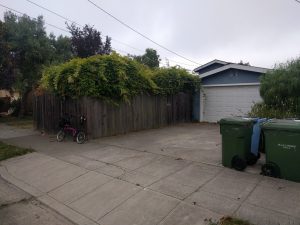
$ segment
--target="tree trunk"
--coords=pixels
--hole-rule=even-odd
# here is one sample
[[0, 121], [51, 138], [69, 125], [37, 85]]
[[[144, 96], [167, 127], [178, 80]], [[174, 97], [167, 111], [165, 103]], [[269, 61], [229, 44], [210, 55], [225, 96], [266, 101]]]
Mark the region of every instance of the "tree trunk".
[[25, 116], [26, 112], [27, 97], [30, 91], [31, 90], [25, 90], [22, 94], [20, 104], [20, 109], [18, 117], [21, 118], [23, 118]]

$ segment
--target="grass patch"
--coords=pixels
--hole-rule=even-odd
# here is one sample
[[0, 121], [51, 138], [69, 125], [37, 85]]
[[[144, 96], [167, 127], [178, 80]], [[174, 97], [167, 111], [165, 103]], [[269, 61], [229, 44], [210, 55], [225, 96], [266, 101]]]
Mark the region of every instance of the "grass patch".
[[33, 127], [33, 121], [32, 117], [27, 117], [21, 118], [10, 116], [2, 116], [4, 117], [0, 117], [0, 123], [3, 123], [7, 125], [19, 128], [26, 129], [32, 129]]
[[209, 220], [209, 221], [208, 225], [254, 225], [252, 224], [247, 221], [235, 218], [229, 217], [224, 217], [220, 219], [221, 220], [216, 222]]
[[6, 144], [0, 141], [0, 161], [3, 160], [14, 157], [22, 155], [33, 152], [35, 151], [33, 149], [23, 148], [18, 147]]

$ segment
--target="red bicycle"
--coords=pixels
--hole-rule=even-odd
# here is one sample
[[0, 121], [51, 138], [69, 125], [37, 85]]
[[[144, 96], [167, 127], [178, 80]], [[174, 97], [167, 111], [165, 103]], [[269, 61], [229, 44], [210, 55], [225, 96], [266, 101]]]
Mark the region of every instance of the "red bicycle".
[[63, 141], [66, 135], [66, 134], [70, 134], [73, 138], [73, 140], [80, 144], [84, 143], [86, 140], [86, 135], [83, 129], [84, 122], [86, 121], [86, 117], [82, 115], [80, 117], [80, 129], [78, 129], [74, 127], [71, 126], [71, 120], [70, 116], [66, 114], [66, 115], [61, 118], [59, 124], [60, 128], [61, 128], [56, 137], [57, 137], [57, 141], [59, 142]]

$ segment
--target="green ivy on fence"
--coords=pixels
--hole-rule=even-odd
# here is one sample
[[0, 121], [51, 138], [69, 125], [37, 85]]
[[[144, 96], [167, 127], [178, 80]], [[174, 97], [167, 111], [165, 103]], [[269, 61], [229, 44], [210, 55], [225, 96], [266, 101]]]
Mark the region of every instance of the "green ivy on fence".
[[158, 68], [153, 70], [129, 58], [114, 53], [110, 55], [98, 55], [81, 59], [77, 58], [63, 64], [46, 68], [43, 72], [41, 83], [41, 87], [60, 96], [80, 97], [84, 96], [95, 97], [116, 103], [122, 101], [127, 101], [132, 97], [141, 94], [146, 93], [154, 95], [162, 95], [175, 94], [179, 92], [189, 92], [198, 90], [200, 87], [200, 78], [187, 72], [185, 69], [172, 67], [170, 68]]

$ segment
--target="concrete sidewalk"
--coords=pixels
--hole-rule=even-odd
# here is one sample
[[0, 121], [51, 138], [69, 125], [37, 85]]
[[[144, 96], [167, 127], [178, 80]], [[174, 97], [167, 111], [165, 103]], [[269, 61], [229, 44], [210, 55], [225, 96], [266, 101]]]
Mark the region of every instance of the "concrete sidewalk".
[[27, 193], [19, 189], [6, 181], [0, 176], [0, 225], [75, 225], [69, 221], [65, 218], [49, 208], [45, 205], [34, 199]]
[[75, 223], [85, 225], [91, 224], [110, 225], [154, 224], [165, 225], [194, 225], [207, 224], [208, 219], [216, 220], [225, 215], [231, 215], [248, 220], [258, 225], [277, 224], [300, 224], [300, 184], [292, 182], [260, 176], [256, 168], [251, 168], [246, 172], [239, 172], [224, 168], [220, 164], [220, 139], [218, 126], [190, 124], [134, 133], [127, 135], [100, 139], [81, 145], [68, 141], [59, 144], [52, 138], [34, 135], [10, 138], [3, 140], [9, 143], [34, 148], [38, 152], [1, 162], [0, 173], [2, 177], [34, 196], [40, 201]]

